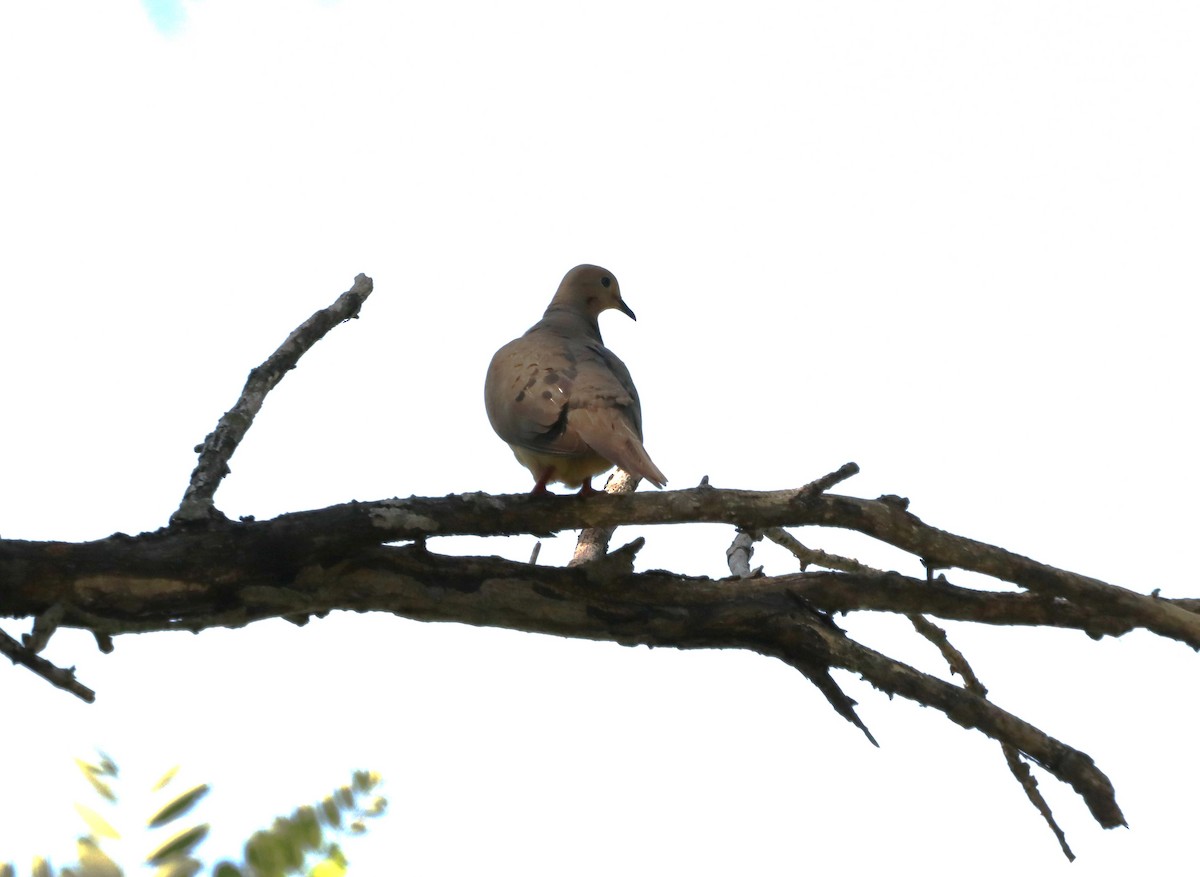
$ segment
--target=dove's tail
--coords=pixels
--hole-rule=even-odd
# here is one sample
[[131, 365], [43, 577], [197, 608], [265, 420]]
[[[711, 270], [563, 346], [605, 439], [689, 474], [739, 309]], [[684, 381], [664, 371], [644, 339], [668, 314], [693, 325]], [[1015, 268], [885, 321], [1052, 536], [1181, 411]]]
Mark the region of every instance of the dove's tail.
[[621, 411], [615, 408], [592, 409], [580, 408], [571, 410], [568, 416], [569, 427], [573, 429], [593, 451], [626, 471], [643, 478], [659, 488], [666, 486], [667, 478], [649, 457], [638, 434]]

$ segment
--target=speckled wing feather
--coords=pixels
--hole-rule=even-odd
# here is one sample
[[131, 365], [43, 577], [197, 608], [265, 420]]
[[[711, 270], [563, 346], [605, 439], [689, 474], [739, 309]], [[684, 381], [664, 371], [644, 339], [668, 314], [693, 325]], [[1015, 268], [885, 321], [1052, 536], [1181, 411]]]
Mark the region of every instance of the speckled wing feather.
[[660, 486], [667, 481], [642, 447], [640, 403], [627, 366], [606, 347], [588, 338], [573, 338], [545, 320], [500, 349], [493, 359], [487, 376], [485, 402], [493, 428], [507, 443], [542, 454], [572, 456], [595, 454]]

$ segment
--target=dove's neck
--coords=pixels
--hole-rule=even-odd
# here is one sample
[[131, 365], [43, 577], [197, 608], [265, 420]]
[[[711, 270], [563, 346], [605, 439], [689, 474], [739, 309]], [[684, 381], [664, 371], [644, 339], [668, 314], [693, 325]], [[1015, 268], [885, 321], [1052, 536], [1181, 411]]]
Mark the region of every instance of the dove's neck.
[[598, 324], [596, 317], [581, 311], [576, 307], [552, 303], [547, 309], [539, 325], [569, 337], [586, 337], [603, 344]]

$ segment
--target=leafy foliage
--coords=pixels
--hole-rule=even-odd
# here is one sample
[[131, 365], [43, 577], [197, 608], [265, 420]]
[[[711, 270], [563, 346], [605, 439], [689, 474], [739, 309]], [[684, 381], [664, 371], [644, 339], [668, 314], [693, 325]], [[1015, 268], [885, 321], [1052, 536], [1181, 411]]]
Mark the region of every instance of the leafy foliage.
[[[370, 771], [355, 771], [349, 785], [342, 786], [316, 804], [299, 807], [289, 816], [276, 818], [271, 827], [254, 833], [244, 846], [244, 863], [221, 862], [211, 871], [212, 877], [344, 877], [349, 865], [336, 838], [346, 834], [365, 833], [367, 819], [381, 815], [386, 810], [386, 799], [374, 793], [380, 783], [379, 775]], [[177, 822], [193, 810], [211, 789], [205, 783], [182, 792], [157, 809], [146, 824], [153, 830], [174, 830], [146, 859], [146, 863], [156, 868], [155, 877], [194, 877], [205, 867], [191, 853], [210, 834], [208, 823], [180, 827]], [[58, 877], [123, 877], [123, 869], [100, 847], [103, 839], [118, 840], [121, 835], [100, 813], [78, 802], [76, 808], [90, 832], [77, 841], [78, 864], [60, 871]], [[115, 762], [101, 752], [96, 764], [75, 759], [84, 777], [96, 794], [112, 805], [119, 799], [113, 788], [119, 774]], [[47, 859], [36, 857], [31, 870], [32, 877], [55, 877], [55, 871]], [[180, 768], [174, 766], [152, 788], [158, 792], [168, 786]], [[0, 864], [0, 877], [16, 877], [16, 869], [10, 864]]]

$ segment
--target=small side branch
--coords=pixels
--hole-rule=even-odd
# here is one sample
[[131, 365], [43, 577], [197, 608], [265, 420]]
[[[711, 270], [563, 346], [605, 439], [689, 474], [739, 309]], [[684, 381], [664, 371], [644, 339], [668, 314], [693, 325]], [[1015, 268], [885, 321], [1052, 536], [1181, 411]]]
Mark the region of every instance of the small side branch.
[[[1001, 747], [1010, 771], [1030, 801], [1041, 815], [1056, 838], [1064, 854], [1069, 861], [1075, 861], [1075, 856], [1068, 843], [1065, 834], [1055, 819], [1048, 803], [1040, 791], [1036, 780], [1027, 763], [1021, 759], [1019, 751], [1010, 743], [1002, 742]], [[939, 649], [952, 671], [961, 677], [966, 688], [982, 698], [986, 698], [988, 692], [962, 653], [950, 643], [945, 630], [918, 614], [909, 614], [909, 618], [915, 629]]]
[[886, 693], [899, 695], [938, 710], [956, 724], [981, 731], [988, 736], [1025, 754], [1057, 778], [1071, 786], [1084, 801], [1095, 820], [1105, 829], [1127, 825], [1117, 802], [1111, 782], [1088, 755], [1065, 744], [971, 691], [955, 686], [864, 646], [846, 637], [825, 636], [831, 664], [860, 674], [873, 685]]
[[[616, 528], [612, 526], [585, 527], [580, 533], [570, 566], [578, 566], [604, 557]], [[611, 495], [630, 494], [634, 493], [641, 480], [639, 477], [618, 468], [606, 482], [604, 492]]]
[[754, 568], [750, 566], [754, 551], [754, 544], [759, 538], [756, 534], [740, 529], [726, 552], [726, 558], [731, 574], [739, 578], [748, 578], [762, 573], [762, 567]]
[[199, 458], [179, 508], [171, 517], [172, 524], [224, 517], [214, 507], [214, 495], [222, 480], [229, 471], [228, 462], [248, 431], [266, 396], [297, 363], [301, 356], [338, 324], [357, 317], [360, 308], [373, 289], [373, 281], [364, 274], [358, 274], [351, 289], [341, 295], [332, 305], [315, 313], [296, 329], [265, 362], [251, 371], [238, 401], [221, 418], [216, 427], [198, 448]]
[[48, 681], [53, 685], [71, 693], [88, 703], [93, 703], [95, 699], [95, 692], [81, 683], [75, 678], [73, 669], [60, 668], [27, 648], [0, 629], [0, 652], [9, 658], [15, 664], [20, 664]]

